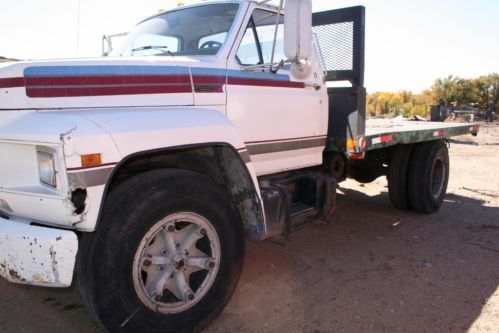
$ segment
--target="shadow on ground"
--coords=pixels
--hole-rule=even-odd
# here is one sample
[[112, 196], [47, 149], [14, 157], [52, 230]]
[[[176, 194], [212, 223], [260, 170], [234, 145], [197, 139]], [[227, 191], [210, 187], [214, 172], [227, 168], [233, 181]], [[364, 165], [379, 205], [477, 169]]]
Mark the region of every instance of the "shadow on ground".
[[[268, 242], [264, 245], [250, 244], [243, 280], [235, 297], [221, 318], [209, 328], [208, 332], [222, 332], [231, 326], [239, 331], [292, 332], [296, 331], [311, 332], [467, 332], [482, 312], [484, 305], [499, 286], [499, 208], [486, 206], [484, 201], [450, 194], [440, 212], [431, 216], [394, 210], [390, 205], [387, 192], [370, 197], [356, 190], [342, 189], [343, 195], [339, 195], [337, 212], [329, 225], [321, 224], [310, 225], [282, 240]], [[483, 327], [484, 332], [497, 330], [497, 321], [495, 326]]]
[[[258, 244], [248, 243], [246, 262], [241, 282], [232, 300], [221, 316], [205, 332], [451, 332], [456, 333], [467, 332], [483, 311], [488, 298], [497, 290], [499, 283], [499, 208], [488, 206], [486, 202], [450, 193], [438, 214], [424, 215], [394, 210], [390, 205], [386, 191], [371, 197], [354, 189], [342, 189], [343, 194], [339, 194], [337, 212], [329, 223], [312, 223], [286, 237]], [[51, 332], [85, 332], [98, 331], [83, 307], [75, 290], [60, 291], [9, 285], [0, 280], [0, 331]], [[482, 329], [493, 332], [498, 326]]]

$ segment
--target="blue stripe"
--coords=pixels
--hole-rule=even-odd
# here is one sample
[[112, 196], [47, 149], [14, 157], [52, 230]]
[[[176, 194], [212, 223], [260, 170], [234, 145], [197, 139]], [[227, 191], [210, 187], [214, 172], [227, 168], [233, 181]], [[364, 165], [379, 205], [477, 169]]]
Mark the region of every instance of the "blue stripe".
[[225, 77], [227, 73], [227, 69], [208, 68], [204, 68], [195, 67], [191, 68], [192, 75], [212, 76], [220, 76]]
[[188, 67], [182, 66], [115, 66], [41, 66], [27, 67], [24, 71], [24, 77], [36, 77], [81, 76], [93, 76], [116, 75], [189, 75]]
[[[39, 66], [27, 67], [24, 71], [24, 77], [64, 77], [68, 76], [72, 77], [83, 76], [102, 76], [125, 75], [189, 75], [189, 69], [185, 66], [126, 66], [112, 65], [110, 66]], [[191, 71], [193, 75], [220, 76], [225, 76], [254, 79], [269, 80], [290, 81], [289, 75], [236, 70], [229, 70], [213, 68], [208, 68], [192, 67]]]
[[245, 78], [254, 79], [269, 80], [290, 81], [290, 77], [287, 75], [282, 74], [262, 73], [246, 71], [234, 70], [229, 70], [228, 72], [228, 76], [233, 77]]

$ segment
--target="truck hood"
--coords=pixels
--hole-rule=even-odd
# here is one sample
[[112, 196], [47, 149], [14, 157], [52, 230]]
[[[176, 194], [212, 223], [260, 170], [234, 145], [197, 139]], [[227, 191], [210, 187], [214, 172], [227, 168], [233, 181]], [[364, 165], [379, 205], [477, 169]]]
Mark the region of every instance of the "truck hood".
[[[222, 85], [225, 74], [224, 66], [219, 59], [206, 57], [202, 60], [185, 57], [109, 58], [14, 62], [0, 64], [0, 110], [45, 109], [111, 107], [126, 107], [177, 106], [194, 105], [194, 97], [193, 74], [200, 73], [205, 75], [208, 70], [211, 78], [218, 77], [217, 83]], [[220, 87], [214, 87], [213, 92], [222, 92]]]

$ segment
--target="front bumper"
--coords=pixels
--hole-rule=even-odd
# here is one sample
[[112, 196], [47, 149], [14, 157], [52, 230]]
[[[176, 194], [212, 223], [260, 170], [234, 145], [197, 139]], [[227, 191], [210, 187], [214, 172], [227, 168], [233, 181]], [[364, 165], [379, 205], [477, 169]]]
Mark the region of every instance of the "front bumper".
[[72, 282], [78, 247], [78, 239], [76, 234], [71, 231], [48, 228], [36, 226], [5, 216], [0, 216], [0, 276], [11, 282], [15, 283], [51, 287], [69, 287]]

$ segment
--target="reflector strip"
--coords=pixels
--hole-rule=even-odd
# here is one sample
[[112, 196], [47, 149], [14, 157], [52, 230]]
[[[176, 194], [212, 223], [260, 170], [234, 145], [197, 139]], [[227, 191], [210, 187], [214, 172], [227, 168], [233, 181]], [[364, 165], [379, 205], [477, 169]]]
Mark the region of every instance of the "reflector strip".
[[433, 135], [437, 137], [445, 136], [445, 130], [442, 129], [442, 130], [435, 131]]
[[371, 139], [371, 144], [373, 145], [390, 142], [393, 140], [393, 135], [389, 134], [390, 135], [385, 135], [380, 137], [374, 138]]

